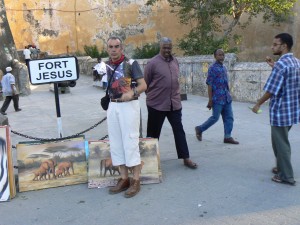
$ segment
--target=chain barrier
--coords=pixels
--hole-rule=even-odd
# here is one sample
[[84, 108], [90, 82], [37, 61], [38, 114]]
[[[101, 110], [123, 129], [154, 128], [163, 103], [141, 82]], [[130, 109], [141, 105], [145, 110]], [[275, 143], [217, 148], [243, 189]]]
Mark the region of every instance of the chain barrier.
[[[42, 138], [34, 137], [17, 132], [18, 131], [11, 130], [12, 133], [18, 135], [22, 137], [39, 141], [44, 142], [50, 142], [61, 141], [63, 140], [75, 138], [93, 129], [99, 125], [100, 124], [104, 122], [107, 118], [106, 116], [105, 118], [95, 124], [89, 128], [76, 134], [65, 137], [57, 138]], [[99, 139], [99, 140], [103, 140], [107, 138], [108, 136], [109, 135], [105, 135], [105, 136]]]

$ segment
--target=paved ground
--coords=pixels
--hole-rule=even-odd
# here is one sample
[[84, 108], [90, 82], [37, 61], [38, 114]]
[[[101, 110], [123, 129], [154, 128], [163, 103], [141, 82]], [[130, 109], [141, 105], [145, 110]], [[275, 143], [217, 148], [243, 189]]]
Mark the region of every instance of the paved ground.
[[[192, 158], [200, 165], [196, 171], [185, 168], [177, 158], [171, 129], [167, 121], [164, 125], [160, 142], [161, 162], [164, 181], [160, 184], [144, 185], [138, 195], [130, 199], [124, 198], [122, 194], [110, 196], [107, 189], [88, 189], [86, 184], [19, 193], [16, 198], [8, 202], [0, 204], [0, 225], [54, 225], [70, 224], [109, 225], [113, 224], [136, 225], [156, 225], [235, 224], [239, 225], [248, 224], [300, 224], [300, 184], [294, 187], [275, 183], [271, 181], [272, 175], [270, 171], [275, 162], [271, 146], [269, 121], [267, 105], [262, 107], [262, 114], [254, 114], [248, 109], [249, 103], [233, 102], [235, 118], [233, 135], [241, 144], [235, 146], [222, 143], [223, 139], [223, 127], [221, 121], [203, 134], [203, 141], [199, 142], [195, 137], [194, 128], [208, 118], [212, 112], [205, 108], [208, 99], [203, 97], [188, 95], [188, 100], [183, 102], [183, 122]], [[17, 113], [13, 111], [12, 104], [7, 111], [11, 129], [35, 137], [54, 138], [58, 136], [54, 97], [54, 93], [49, 91], [49, 85], [34, 86], [30, 96], [20, 98], [20, 105], [23, 110]], [[99, 100], [104, 94], [103, 90], [93, 87], [90, 77], [81, 76], [76, 87], [72, 89], [70, 94], [60, 95], [62, 122], [64, 136], [71, 135], [82, 131], [93, 125], [105, 117], [106, 113], [100, 108]], [[293, 127], [290, 133], [295, 179], [300, 182], [300, 151], [299, 125]], [[107, 134], [106, 121], [86, 134], [86, 139], [91, 140], [99, 139]], [[145, 134], [147, 112], [145, 105], [145, 95], [141, 98], [144, 136]], [[12, 134], [12, 141], [14, 145], [21, 141], [30, 141]]]

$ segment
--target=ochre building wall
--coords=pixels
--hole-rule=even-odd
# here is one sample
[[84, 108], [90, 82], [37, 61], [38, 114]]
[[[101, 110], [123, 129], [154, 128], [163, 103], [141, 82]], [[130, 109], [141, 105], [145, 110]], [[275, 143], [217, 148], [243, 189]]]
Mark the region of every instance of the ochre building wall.
[[[141, 46], [147, 43], [157, 42], [160, 37], [167, 36], [172, 38], [175, 45], [174, 52], [178, 55], [182, 55], [182, 52], [176, 47], [177, 39], [183, 37], [183, 35], [189, 31], [190, 26], [181, 24], [175, 14], [170, 13], [170, 8], [167, 1], [162, 1], [151, 7], [145, 6], [146, 0], [70, 0], [66, 1], [56, 0], [42, 0], [38, 1], [18, 0], [5, 0], [7, 15], [8, 19], [17, 49], [23, 49], [25, 45], [34, 44], [43, 51], [53, 54], [73, 53], [77, 51], [84, 52], [83, 45], [92, 45], [96, 44], [100, 50], [105, 49], [105, 42], [111, 34], [116, 34], [125, 39], [126, 52], [131, 54], [133, 49]], [[283, 24], [279, 27], [273, 27], [269, 24], [263, 24], [260, 17], [252, 21], [254, 22], [244, 30], [237, 30], [237, 33], [243, 33], [243, 40], [241, 44], [241, 51], [238, 55], [239, 60], [258, 61], [263, 61], [265, 56], [271, 54], [270, 46], [274, 35], [280, 32], [290, 32], [294, 37], [296, 46], [294, 47], [294, 51], [299, 58], [300, 54], [300, 46], [297, 46], [299, 31], [298, 25], [300, 20], [296, 14], [289, 22]], [[298, 0], [294, 10], [297, 13], [300, 9], [300, 4]]]
[[126, 49], [129, 52], [138, 46], [140, 47], [147, 43], [156, 42], [162, 36], [168, 36], [176, 40], [189, 30], [188, 26], [183, 26], [179, 23], [174, 14], [169, 13], [168, 3], [164, 2], [156, 6], [150, 7], [145, 6], [146, 0], [135, 1], [129, 0], [119, 0], [111, 1], [105, 0], [70, 0], [66, 1], [52, 0], [29, 1], [25, 0], [5, 0], [8, 20], [14, 37], [17, 49], [22, 49], [25, 45], [34, 44], [38, 46], [42, 51], [46, 51], [50, 54], [59, 54], [66, 53], [68, 48], [70, 52], [83, 51], [83, 46], [96, 44], [101, 51], [104, 47], [104, 43], [111, 34], [116, 34], [125, 39]]

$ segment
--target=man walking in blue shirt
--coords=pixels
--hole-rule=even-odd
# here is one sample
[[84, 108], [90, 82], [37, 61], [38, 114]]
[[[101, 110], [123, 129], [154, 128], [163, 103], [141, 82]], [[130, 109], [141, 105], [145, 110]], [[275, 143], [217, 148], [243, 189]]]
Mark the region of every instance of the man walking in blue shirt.
[[12, 69], [11, 67], [6, 67], [6, 72], [7, 72], [3, 77], [1, 81], [3, 96], [5, 96], [5, 99], [3, 104], [0, 110], [0, 113], [3, 115], [7, 115], [7, 113], [5, 112], [8, 108], [10, 104], [11, 100], [13, 100], [14, 106], [15, 111], [18, 112], [22, 110], [19, 107], [19, 95], [16, 88], [15, 83], [15, 78], [13, 74], [11, 73]]
[[214, 64], [211, 65], [208, 71], [208, 76], [206, 82], [208, 86], [208, 95], [209, 99], [207, 107], [210, 111], [212, 108], [212, 116], [205, 122], [201, 126], [195, 126], [196, 136], [199, 141], [202, 141], [202, 133], [217, 122], [219, 119], [220, 115], [222, 115], [224, 126], [224, 143], [233, 144], [240, 144], [231, 137], [231, 133], [233, 128], [233, 120], [234, 122], [232, 107], [232, 99], [229, 90], [227, 72], [226, 68], [223, 64], [225, 56], [222, 49], [218, 49], [214, 52], [214, 56], [216, 60]]
[[290, 52], [293, 45], [293, 40], [292, 36], [286, 33], [282, 33], [275, 36], [273, 41], [272, 48], [273, 54], [280, 56], [279, 60], [275, 63], [270, 57], [267, 57], [267, 62], [273, 69], [264, 87], [265, 94], [260, 98], [252, 110], [256, 113], [264, 102], [270, 99], [269, 108], [271, 131], [272, 146], [276, 160], [277, 168], [273, 169], [273, 173], [278, 173], [273, 176], [272, 181], [286, 184], [295, 185], [293, 170], [291, 163], [291, 151], [288, 134], [292, 126], [300, 122], [300, 61]]

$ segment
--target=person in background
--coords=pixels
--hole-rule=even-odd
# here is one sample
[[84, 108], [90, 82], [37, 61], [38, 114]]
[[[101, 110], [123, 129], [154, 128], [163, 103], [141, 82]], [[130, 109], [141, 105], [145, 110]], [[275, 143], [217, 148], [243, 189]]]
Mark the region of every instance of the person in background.
[[231, 136], [233, 125], [234, 120], [232, 106], [232, 98], [230, 94], [228, 83], [227, 69], [223, 64], [225, 57], [225, 55], [222, 49], [218, 49], [214, 51], [214, 56], [216, 60], [209, 68], [206, 83], [208, 86], [208, 96], [209, 100], [207, 106], [210, 111], [212, 108], [212, 116], [205, 122], [199, 126], [195, 127], [196, 136], [199, 141], [202, 141], [202, 133], [216, 123], [219, 119], [220, 115], [222, 115], [223, 122], [224, 126], [224, 143], [233, 144], [239, 144], [239, 142], [234, 140]]
[[96, 86], [100, 86], [100, 87], [102, 86], [104, 90], [106, 88], [106, 84], [105, 83], [105, 88], [102, 81], [103, 77], [104, 76], [108, 77], [106, 75], [106, 65], [102, 60], [100, 56], [97, 60], [98, 63], [93, 67], [93, 77], [94, 85]]
[[165, 118], [167, 118], [172, 127], [178, 158], [183, 160], [184, 165], [192, 169], [196, 169], [198, 165], [190, 159], [188, 147], [185, 134], [182, 123], [182, 109], [180, 93], [179, 76], [179, 65], [177, 59], [172, 56], [172, 40], [167, 37], [163, 37], [160, 42], [160, 53], [148, 61], [144, 71], [145, 80], [148, 87], [146, 91], [146, 101], [148, 112], [147, 133], [147, 137], [157, 138], [159, 139], [161, 131]]
[[291, 149], [288, 135], [290, 130], [294, 124], [298, 124], [300, 121], [300, 61], [298, 58], [294, 57], [291, 51], [293, 44], [293, 39], [291, 35], [287, 33], [282, 33], [274, 36], [272, 47], [273, 54], [280, 56], [279, 60], [275, 63], [270, 57], [266, 58], [267, 63], [272, 67], [272, 71], [264, 87], [265, 94], [258, 100], [256, 105], [252, 109], [253, 112], [257, 113], [261, 105], [266, 101], [270, 99], [269, 106], [269, 110], [271, 130], [271, 137], [272, 145], [276, 161], [276, 167], [272, 169], [272, 172], [276, 174], [272, 177], [272, 181], [285, 184], [294, 185], [296, 182], [294, 178], [293, 168], [291, 162]]
[[[107, 112], [107, 121], [111, 155], [113, 166], [120, 166], [120, 173], [121, 177], [115, 186], [109, 189], [109, 194], [115, 194], [126, 190], [125, 197], [129, 198], [135, 196], [140, 190], [140, 180], [141, 160], [139, 146], [140, 107], [138, 96], [146, 90], [146, 86], [141, 69], [137, 61], [127, 58], [123, 53], [123, 43], [119, 37], [110, 37], [107, 42], [107, 51], [109, 55], [109, 60], [107, 63], [107, 70], [108, 80], [110, 80], [108, 90], [109, 90], [110, 102]], [[131, 180], [128, 175], [130, 167], [133, 167], [133, 176]], [[132, 82], [136, 82], [136, 85], [132, 87]]]
[[40, 50], [38, 49], [37, 48], [34, 44], [30, 49], [31, 53], [31, 58], [34, 59], [38, 59]]
[[15, 78], [11, 73], [12, 69], [11, 67], [7, 67], [6, 69], [6, 73], [3, 77], [1, 81], [2, 87], [2, 91], [5, 98], [4, 102], [1, 108], [0, 113], [3, 115], [7, 115], [6, 111], [10, 104], [11, 100], [13, 100], [14, 106], [15, 111], [18, 112], [22, 110], [19, 107], [19, 97], [15, 84]]
[[29, 68], [29, 62], [31, 59], [31, 51], [30, 51], [28, 46], [25, 46], [25, 49], [23, 50], [23, 54], [25, 58], [25, 62], [27, 67]]
[[101, 81], [102, 83], [102, 87], [104, 90], [105, 91], [106, 91], [107, 85], [107, 81], [108, 83], [107, 78], [107, 74], [104, 74], [102, 77]]

